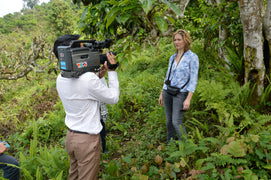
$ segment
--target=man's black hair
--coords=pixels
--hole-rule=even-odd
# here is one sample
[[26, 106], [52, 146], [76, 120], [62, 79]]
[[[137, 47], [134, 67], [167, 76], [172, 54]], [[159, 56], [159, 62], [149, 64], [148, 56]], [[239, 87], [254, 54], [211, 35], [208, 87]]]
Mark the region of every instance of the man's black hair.
[[81, 36], [77, 34], [73, 35], [65, 34], [67, 35], [64, 35], [58, 38], [57, 39], [54, 43], [54, 53], [58, 60], [58, 46], [69, 46], [72, 40], [78, 40], [80, 37]]

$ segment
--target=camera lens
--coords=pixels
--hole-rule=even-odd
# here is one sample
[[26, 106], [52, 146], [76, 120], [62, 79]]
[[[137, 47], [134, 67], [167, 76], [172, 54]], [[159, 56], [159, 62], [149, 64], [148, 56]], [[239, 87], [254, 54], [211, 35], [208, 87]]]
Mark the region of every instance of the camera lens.
[[100, 64], [104, 64], [106, 60], [107, 62], [108, 60], [108, 59], [106, 55], [107, 54], [101, 54], [100, 57]]

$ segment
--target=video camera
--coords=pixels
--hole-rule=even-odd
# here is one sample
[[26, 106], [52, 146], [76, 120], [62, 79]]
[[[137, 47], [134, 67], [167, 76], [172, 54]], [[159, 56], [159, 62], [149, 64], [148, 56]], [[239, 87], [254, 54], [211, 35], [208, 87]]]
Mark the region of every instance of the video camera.
[[100, 65], [107, 61], [109, 66], [111, 64], [110, 63], [107, 58], [106, 54], [102, 54], [102, 49], [107, 48], [109, 48], [113, 40], [109, 39], [104, 40], [106, 41], [86, 40], [72, 40], [69, 46], [59, 46], [58, 45], [57, 50], [60, 68], [62, 70], [61, 74], [63, 77], [72, 78], [77, 78], [81, 75], [86, 72], [95, 72], [99, 71], [100, 67]]

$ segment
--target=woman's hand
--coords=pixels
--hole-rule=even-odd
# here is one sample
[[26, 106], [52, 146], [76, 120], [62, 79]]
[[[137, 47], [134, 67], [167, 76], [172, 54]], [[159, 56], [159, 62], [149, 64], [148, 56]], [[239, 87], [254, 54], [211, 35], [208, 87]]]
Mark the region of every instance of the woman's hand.
[[190, 106], [190, 100], [186, 99], [183, 103], [183, 110], [188, 110]]
[[162, 107], [163, 103], [163, 89], [161, 93], [160, 92], [159, 101], [159, 105], [161, 105]]
[[187, 97], [183, 103], [183, 110], [188, 110], [190, 106], [190, 102], [193, 95], [193, 92], [189, 92]]

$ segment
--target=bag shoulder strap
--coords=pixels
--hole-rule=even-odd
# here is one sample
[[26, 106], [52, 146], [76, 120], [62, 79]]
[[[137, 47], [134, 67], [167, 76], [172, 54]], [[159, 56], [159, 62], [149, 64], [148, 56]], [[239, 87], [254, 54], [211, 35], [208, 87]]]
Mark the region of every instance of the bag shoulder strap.
[[170, 71], [169, 72], [167, 81], [169, 81], [170, 76], [172, 68], [173, 62], [174, 64], [174, 58], [171, 64]]
[[[167, 82], [168, 80], [169, 82], [169, 80], [171, 73], [172, 67], [174, 62], [174, 58], [173, 58], [170, 69], [168, 76]], [[185, 53], [185, 51], [180, 58], [180, 59], [177, 65], [177, 67], [180, 62], [182, 58]]]

